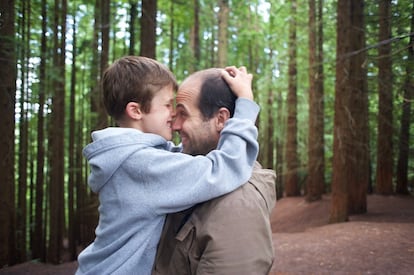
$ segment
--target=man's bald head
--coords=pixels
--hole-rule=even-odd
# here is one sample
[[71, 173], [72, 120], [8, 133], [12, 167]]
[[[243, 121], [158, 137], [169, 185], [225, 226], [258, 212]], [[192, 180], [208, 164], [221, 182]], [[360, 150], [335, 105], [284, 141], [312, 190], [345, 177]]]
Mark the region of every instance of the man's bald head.
[[221, 73], [222, 69], [216, 68], [211, 68], [196, 72], [187, 77], [180, 86], [185, 87], [187, 91], [191, 91], [192, 95], [197, 97], [198, 102], [197, 106], [205, 119], [210, 119], [220, 108], [224, 107], [228, 109], [232, 117], [234, 112], [236, 96], [233, 93], [224, 79], [222, 78]]

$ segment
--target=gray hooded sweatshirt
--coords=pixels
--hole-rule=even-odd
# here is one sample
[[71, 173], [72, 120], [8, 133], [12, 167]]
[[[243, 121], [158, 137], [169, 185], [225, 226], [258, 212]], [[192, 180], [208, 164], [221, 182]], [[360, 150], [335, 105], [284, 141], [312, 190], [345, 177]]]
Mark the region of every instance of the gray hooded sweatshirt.
[[172, 152], [172, 143], [159, 136], [128, 128], [109, 128], [92, 133], [93, 142], [85, 147], [83, 152], [91, 167], [89, 182], [90, 188], [99, 195], [99, 222], [95, 232], [96, 238], [78, 257], [79, 268], [75, 274], [150, 274], [154, 262], [156, 251], [166, 214], [183, 210], [199, 203], [233, 191], [248, 180], [258, 153], [257, 130], [254, 124], [259, 111], [258, 105], [250, 100], [239, 98], [236, 102], [235, 116], [227, 121], [221, 133], [218, 149], [205, 156], [194, 156]]

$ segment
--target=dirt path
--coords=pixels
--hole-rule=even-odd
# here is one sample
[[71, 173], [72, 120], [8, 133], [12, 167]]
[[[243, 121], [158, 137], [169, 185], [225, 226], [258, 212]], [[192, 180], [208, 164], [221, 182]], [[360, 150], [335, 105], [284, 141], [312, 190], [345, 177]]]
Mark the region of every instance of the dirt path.
[[[278, 201], [272, 215], [272, 224], [274, 247], [276, 258], [270, 275], [276, 275], [287, 274], [291, 275], [310, 274], [395, 274], [402, 275], [414, 274], [414, 197], [402, 197], [369, 195], [368, 200], [368, 213], [363, 215], [351, 216], [349, 222], [338, 224], [328, 224], [330, 197], [326, 196], [322, 201], [311, 203], [306, 203], [303, 198], [284, 198]], [[76, 261], [55, 266], [29, 262], [12, 267], [0, 269], [0, 274], [19, 275], [23, 274], [38, 275], [73, 275], [76, 269]]]
[[368, 214], [350, 217], [350, 222], [338, 224], [328, 224], [330, 198], [326, 197], [320, 202], [308, 204], [300, 198], [290, 198], [280, 200], [272, 216], [272, 228], [276, 259], [272, 269], [272, 275], [281, 274], [414, 274], [414, 197], [387, 197], [372, 195], [368, 197]]

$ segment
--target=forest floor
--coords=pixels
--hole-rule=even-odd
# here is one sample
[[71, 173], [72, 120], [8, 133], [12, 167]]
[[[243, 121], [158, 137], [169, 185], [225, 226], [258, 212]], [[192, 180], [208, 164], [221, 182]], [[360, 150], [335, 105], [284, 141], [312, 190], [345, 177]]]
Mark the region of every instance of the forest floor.
[[[330, 196], [324, 196], [321, 201], [306, 203], [303, 198], [283, 198], [277, 203], [272, 215], [272, 225], [275, 256], [275, 261], [270, 275], [325, 274], [414, 274], [414, 197], [368, 195], [368, 214], [350, 216], [350, 222], [335, 224], [328, 224], [330, 201]], [[77, 266], [76, 262], [70, 262], [59, 265], [49, 265], [32, 262], [28, 262], [11, 267], [0, 269], [0, 274], [18, 275], [22, 274], [41, 275], [65, 275], [74, 274]]]

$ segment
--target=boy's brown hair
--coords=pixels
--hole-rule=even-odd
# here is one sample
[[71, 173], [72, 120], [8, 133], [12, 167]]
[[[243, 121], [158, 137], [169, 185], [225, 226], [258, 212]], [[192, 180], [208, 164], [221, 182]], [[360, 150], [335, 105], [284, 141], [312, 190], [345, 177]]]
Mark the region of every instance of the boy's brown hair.
[[129, 102], [135, 102], [139, 103], [142, 111], [148, 113], [151, 107], [151, 102], [156, 92], [170, 84], [175, 92], [177, 89], [177, 83], [175, 78], [171, 71], [164, 65], [153, 59], [140, 56], [126, 56], [117, 60], [105, 70], [102, 79], [103, 102], [107, 113], [117, 121], [123, 117], [126, 106]]

